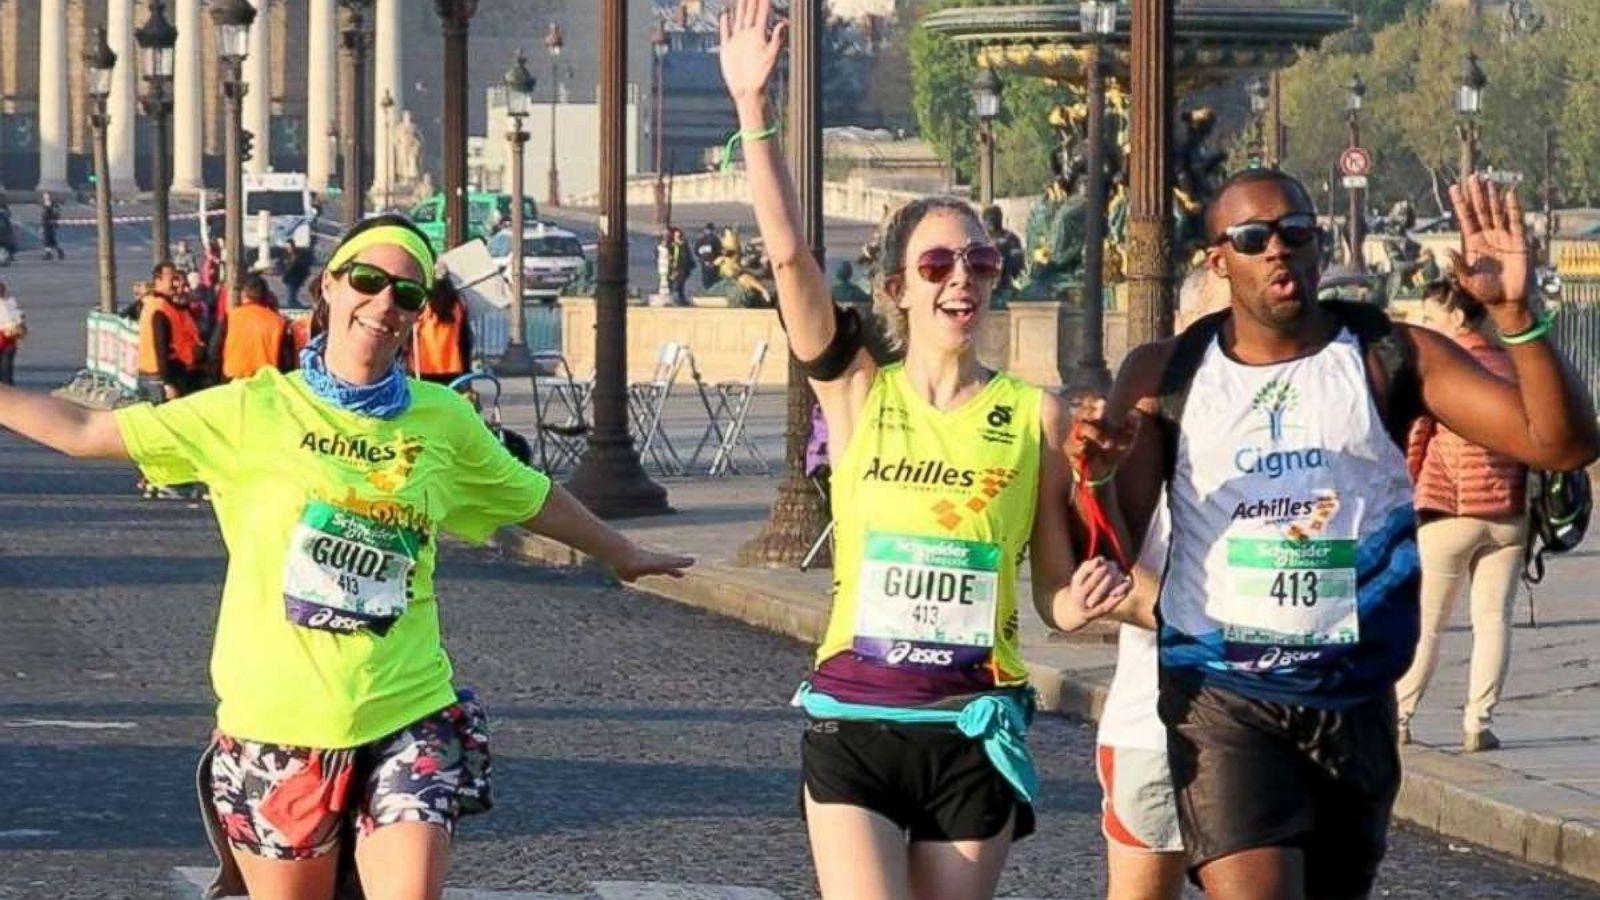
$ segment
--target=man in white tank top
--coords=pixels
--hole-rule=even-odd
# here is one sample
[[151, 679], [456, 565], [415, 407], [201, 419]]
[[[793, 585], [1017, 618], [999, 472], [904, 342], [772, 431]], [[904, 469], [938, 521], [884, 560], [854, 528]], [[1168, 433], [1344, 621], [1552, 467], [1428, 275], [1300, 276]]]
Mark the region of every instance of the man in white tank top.
[[[1190, 873], [1213, 900], [1351, 900], [1368, 896], [1385, 850], [1389, 819], [1400, 781], [1393, 685], [1409, 664], [1417, 640], [1419, 575], [1410, 484], [1398, 446], [1412, 417], [1423, 411], [1468, 439], [1539, 469], [1574, 470], [1596, 459], [1600, 446], [1592, 404], [1548, 340], [1549, 320], [1529, 308], [1529, 259], [1519, 202], [1476, 175], [1451, 191], [1468, 252], [1454, 267], [1460, 286], [1489, 309], [1517, 370], [1516, 386], [1491, 376], [1446, 338], [1388, 321], [1368, 306], [1316, 302], [1319, 232], [1310, 195], [1298, 181], [1276, 170], [1251, 169], [1230, 178], [1207, 211], [1208, 269], [1229, 283], [1230, 310], [1197, 322], [1183, 336], [1138, 347], [1125, 360], [1101, 422], [1085, 424], [1082, 464], [1133, 535], [1144, 535], [1159, 501], [1171, 518], [1171, 549], [1155, 608], [1118, 610], [1115, 615], [1159, 628], [1158, 700]], [[1130, 449], [1112, 437], [1128, 414], [1143, 421]]]

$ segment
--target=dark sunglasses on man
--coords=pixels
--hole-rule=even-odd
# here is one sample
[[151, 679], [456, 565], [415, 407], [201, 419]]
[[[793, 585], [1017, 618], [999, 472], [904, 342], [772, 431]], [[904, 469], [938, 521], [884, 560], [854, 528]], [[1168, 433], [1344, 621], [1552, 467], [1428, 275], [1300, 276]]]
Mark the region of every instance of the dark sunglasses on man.
[[1252, 256], [1265, 252], [1273, 234], [1277, 234], [1288, 248], [1302, 247], [1316, 240], [1321, 233], [1314, 214], [1306, 213], [1292, 213], [1273, 220], [1267, 221], [1257, 220], [1248, 221], [1225, 228], [1222, 235], [1213, 240], [1213, 246], [1228, 243], [1240, 254]]

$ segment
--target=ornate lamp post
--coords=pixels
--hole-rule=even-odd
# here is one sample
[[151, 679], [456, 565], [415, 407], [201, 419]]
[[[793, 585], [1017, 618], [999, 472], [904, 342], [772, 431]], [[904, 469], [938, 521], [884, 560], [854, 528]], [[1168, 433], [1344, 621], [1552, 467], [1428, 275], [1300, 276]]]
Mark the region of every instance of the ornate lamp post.
[[1129, 303], [1127, 344], [1131, 347], [1170, 335], [1173, 327], [1172, 280], [1172, 184], [1173, 34], [1174, 0], [1133, 0], [1130, 37], [1132, 118], [1129, 163], [1129, 202], [1127, 284]]
[[465, 242], [467, 234], [467, 140], [468, 42], [470, 21], [477, 11], [478, 0], [435, 0], [435, 9], [441, 20], [444, 42], [443, 161], [446, 210], [446, 245], [453, 248]]
[[[1088, 97], [1086, 142], [1088, 146], [1085, 211], [1086, 217], [1083, 280], [1083, 327], [1082, 356], [1073, 370], [1060, 372], [1063, 384], [1073, 391], [1101, 394], [1110, 386], [1110, 376], [1104, 355], [1104, 300], [1103, 263], [1106, 195], [1104, 122], [1105, 118], [1105, 92], [1103, 74], [1102, 46], [1105, 39], [1116, 32], [1118, 4], [1115, 0], [1082, 0], [1079, 9], [1079, 29], [1091, 39], [1084, 64]], [[1063, 358], [1057, 365], [1064, 370], [1069, 366]], [[1066, 347], [1070, 343], [1062, 341], [1057, 346]]]
[[559, 68], [559, 60], [563, 47], [563, 36], [559, 23], [551, 22], [544, 41], [551, 58], [551, 81], [549, 152], [548, 184], [546, 206], [550, 208], [560, 208], [560, 187], [556, 148], [557, 144], [557, 105], [560, 93]]
[[658, 22], [650, 37], [654, 61], [654, 110], [652, 124], [654, 135], [654, 161], [656, 176], [654, 187], [654, 221], [658, 224], [667, 224], [665, 176], [665, 163], [663, 146], [664, 132], [664, 73], [666, 57], [669, 50], [669, 39], [663, 23]]
[[979, 123], [978, 135], [980, 146], [980, 203], [986, 207], [993, 203], [995, 190], [994, 164], [995, 158], [995, 141], [993, 122], [999, 113], [1002, 85], [1001, 80], [992, 67], [982, 67], [970, 87], [974, 113]]
[[624, 178], [626, 141], [627, 25], [627, 0], [600, 0], [601, 24], [599, 72], [601, 210], [596, 287], [595, 370], [593, 397], [593, 426], [584, 455], [567, 485], [575, 496], [602, 518], [620, 518], [670, 512], [665, 491], [646, 476], [628, 430], [626, 382], [627, 314], [626, 298], [627, 212]]
[[229, 307], [237, 306], [241, 276], [243, 221], [242, 161], [241, 156], [242, 102], [250, 87], [242, 78], [243, 64], [249, 53], [249, 33], [257, 12], [249, 0], [216, 0], [210, 11], [217, 35], [218, 51], [224, 72], [223, 91], [226, 104], [225, 155], [226, 176], [225, 191], [225, 208], [226, 212], [223, 262], [227, 286]]
[[525, 228], [523, 206], [524, 190], [525, 149], [529, 136], [523, 127], [524, 118], [530, 113], [536, 80], [527, 67], [523, 53], [519, 50], [514, 62], [502, 77], [507, 111], [513, 125], [507, 135], [511, 153], [511, 249], [509, 257], [512, 300], [510, 314], [508, 343], [496, 367], [501, 375], [521, 376], [533, 374], [533, 364], [525, 340], [524, 311], [524, 258], [523, 247]]
[[365, 148], [365, 63], [368, 38], [367, 14], [372, 0], [339, 0], [343, 10], [340, 40], [341, 78], [339, 131], [343, 142], [342, 199], [347, 228], [359, 222], [365, 215], [365, 168], [363, 156]]
[[[1359, 273], [1365, 271], [1364, 254], [1365, 207], [1364, 200], [1365, 189], [1355, 186], [1347, 189], [1349, 206], [1348, 213], [1348, 237], [1350, 249], [1348, 263], [1351, 269]], [[1346, 105], [1349, 130], [1349, 147], [1354, 148], [1360, 147], [1359, 114], [1363, 106], [1366, 88], [1358, 72], [1353, 76], [1349, 84]]]
[[111, 192], [109, 183], [107, 133], [110, 117], [107, 111], [107, 99], [112, 90], [113, 72], [117, 57], [108, 44], [105, 26], [95, 26], [93, 44], [83, 55], [90, 77], [89, 93], [92, 105], [89, 121], [93, 134], [93, 149], [95, 172], [99, 277], [99, 309], [107, 314], [115, 312], [116, 279], [114, 241], [111, 219]]
[[153, 255], [158, 262], [168, 258], [169, 248], [170, 138], [168, 124], [173, 107], [171, 90], [175, 63], [174, 48], [179, 32], [166, 17], [162, 0], [150, 0], [148, 17], [134, 35], [139, 51], [141, 72], [147, 89], [141, 100], [142, 109], [155, 125], [155, 147], [152, 156], [152, 184], [155, 208], [152, 221]]
[[1270, 107], [1271, 94], [1266, 81], [1258, 75], [1252, 77], [1247, 83], [1246, 90], [1252, 117], [1253, 136], [1248, 151], [1251, 165], [1257, 167], [1264, 165], [1267, 159], [1267, 153], [1265, 133], [1265, 120]]
[[383, 115], [386, 135], [391, 136], [384, 147], [378, 149], [386, 154], [387, 162], [384, 172], [383, 189], [383, 208], [386, 210], [392, 207], [392, 188], [394, 173], [394, 112], [396, 103], [390, 91], [386, 89], [379, 103]]
[[1460, 140], [1460, 167], [1462, 179], [1476, 171], [1478, 165], [1477, 152], [1480, 133], [1478, 119], [1481, 110], [1482, 92], [1489, 81], [1479, 65], [1475, 52], [1469, 51], [1464, 63], [1462, 77], [1456, 96], [1456, 109], [1460, 117], [1457, 127], [1457, 133]]

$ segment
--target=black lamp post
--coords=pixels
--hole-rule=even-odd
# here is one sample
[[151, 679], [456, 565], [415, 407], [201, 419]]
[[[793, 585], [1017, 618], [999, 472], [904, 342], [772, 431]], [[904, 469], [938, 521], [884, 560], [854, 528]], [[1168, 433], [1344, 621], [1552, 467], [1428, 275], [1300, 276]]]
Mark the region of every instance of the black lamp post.
[[177, 28], [166, 18], [163, 0], [150, 0], [147, 19], [134, 35], [139, 51], [142, 75], [147, 89], [141, 100], [142, 111], [153, 121], [155, 143], [152, 168], [152, 185], [155, 207], [152, 222], [153, 254], [157, 262], [167, 259], [169, 251], [170, 138], [168, 125], [173, 106], [171, 89], [175, 63], [174, 47], [178, 36]]
[[533, 363], [525, 341], [524, 308], [524, 194], [524, 152], [529, 136], [523, 127], [524, 118], [531, 112], [533, 92], [537, 82], [527, 67], [525, 59], [520, 49], [513, 63], [502, 78], [507, 112], [513, 126], [507, 135], [511, 154], [511, 245], [509, 258], [512, 300], [511, 304], [508, 343], [496, 367], [499, 374], [516, 376], [533, 374]]
[[1265, 79], [1258, 75], [1252, 77], [1247, 83], [1246, 90], [1252, 117], [1252, 139], [1248, 151], [1251, 165], [1258, 167], [1265, 164], [1267, 157], [1265, 130], [1266, 117], [1270, 108], [1270, 90]]
[[107, 133], [110, 117], [107, 111], [107, 99], [112, 89], [113, 71], [118, 58], [108, 45], [105, 26], [95, 26], [93, 44], [83, 55], [89, 74], [89, 93], [92, 105], [89, 121], [93, 134], [93, 150], [95, 173], [99, 278], [99, 309], [106, 313], [115, 313], [115, 255], [110, 206], [111, 191], [109, 183]]
[[560, 187], [556, 148], [557, 144], [557, 105], [560, 93], [559, 70], [559, 60], [564, 44], [562, 31], [558, 23], [551, 22], [544, 40], [545, 45], [551, 57], [550, 107], [549, 160], [546, 206], [550, 208], [560, 208]]
[[339, 0], [344, 11], [340, 34], [341, 85], [339, 128], [343, 144], [342, 199], [347, 228], [359, 222], [364, 216], [366, 187], [364, 158], [366, 130], [366, 88], [365, 65], [368, 35], [367, 13], [372, 0]]
[[[1364, 253], [1365, 209], [1364, 198], [1365, 188], [1358, 183], [1353, 183], [1347, 189], [1349, 207], [1348, 212], [1349, 267], [1359, 273], [1365, 271]], [[1346, 105], [1349, 130], [1349, 147], [1360, 148], [1359, 114], [1363, 106], [1366, 87], [1358, 72], [1353, 76], [1349, 84]], [[1351, 177], [1367, 177], [1363, 175]]]
[[995, 192], [995, 137], [992, 124], [999, 113], [1003, 83], [992, 67], [982, 67], [970, 87], [973, 109], [979, 125], [980, 163], [979, 169], [980, 183], [979, 198], [982, 205], [986, 207], [993, 203]]
[[242, 161], [241, 157], [242, 101], [250, 89], [242, 74], [243, 64], [249, 53], [249, 33], [257, 12], [249, 0], [216, 0], [210, 10], [217, 36], [218, 52], [223, 68], [224, 78], [222, 86], [226, 105], [225, 154], [226, 177], [225, 190], [225, 208], [226, 212], [223, 262], [228, 292], [229, 307], [237, 306], [241, 276], [243, 221]]
[[1478, 119], [1481, 110], [1482, 92], [1489, 81], [1479, 65], [1475, 52], [1469, 51], [1464, 63], [1462, 77], [1456, 96], [1456, 109], [1460, 118], [1456, 129], [1460, 142], [1460, 170], [1463, 178], [1476, 171], [1478, 164], [1478, 142], [1480, 134]]
[[1113, 0], [1082, 0], [1079, 11], [1079, 28], [1089, 39], [1085, 71], [1088, 104], [1086, 138], [1088, 149], [1086, 181], [1084, 267], [1082, 283], [1083, 295], [1083, 315], [1082, 356], [1071, 372], [1061, 371], [1063, 384], [1075, 393], [1102, 393], [1110, 386], [1110, 374], [1104, 355], [1104, 298], [1103, 265], [1106, 196], [1104, 123], [1105, 115], [1105, 96], [1102, 46], [1105, 39], [1116, 33], [1118, 3]]
[[654, 112], [652, 122], [654, 134], [654, 163], [656, 175], [654, 186], [654, 219], [657, 224], [666, 224], [667, 220], [665, 177], [664, 134], [664, 73], [666, 58], [669, 48], [669, 40], [664, 24], [659, 21], [650, 36], [654, 62]]

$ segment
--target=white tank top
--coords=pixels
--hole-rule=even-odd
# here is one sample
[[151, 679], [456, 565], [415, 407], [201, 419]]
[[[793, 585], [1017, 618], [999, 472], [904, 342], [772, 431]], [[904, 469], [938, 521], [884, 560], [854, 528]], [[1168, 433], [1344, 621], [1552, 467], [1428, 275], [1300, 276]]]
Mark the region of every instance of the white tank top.
[[1389, 690], [1409, 663], [1417, 640], [1418, 570], [1411, 486], [1404, 461], [1374, 404], [1359, 340], [1345, 328], [1322, 351], [1283, 363], [1251, 367], [1231, 359], [1214, 339], [1195, 375], [1184, 406], [1168, 500], [1173, 529], [1171, 553], [1161, 594], [1160, 665], [1262, 699], [1337, 709]]
[[[1097, 744], [1117, 747], [1166, 751], [1166, 732], [1157, 712], [1158, 686], [1158, 663], [1157, 638], [1154, 631], [1124, 623], [1119, 629], [1116, 667], [1098, 727]], [[1155, 509], [1137, 564], [1159, 577], [1166, 564], [1169, 536], [1169, 516], [1163, 499]]]

